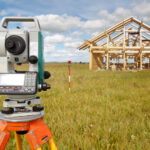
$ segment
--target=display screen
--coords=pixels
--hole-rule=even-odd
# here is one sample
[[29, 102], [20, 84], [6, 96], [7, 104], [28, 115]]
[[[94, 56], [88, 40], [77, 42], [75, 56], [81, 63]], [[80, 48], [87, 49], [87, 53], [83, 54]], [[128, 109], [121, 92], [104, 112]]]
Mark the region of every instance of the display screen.
[[25, 74], [0, 74], [0, 86], [23, 86], [24, 84]]

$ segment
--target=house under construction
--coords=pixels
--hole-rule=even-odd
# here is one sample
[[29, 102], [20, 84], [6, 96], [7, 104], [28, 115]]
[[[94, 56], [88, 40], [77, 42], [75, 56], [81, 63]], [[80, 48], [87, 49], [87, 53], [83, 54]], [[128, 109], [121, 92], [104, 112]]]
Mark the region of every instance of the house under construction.
[[150, 67], [150, 27], [141, 21], [138, 20], [133, 17], [129, 17], [131, 18], [126, 19], [98, 35], [94, 37], [89, 40], [85, 40], [84, 43], [79, 46], [78, 49], [81, 50], [89, 49], [90, 56], [89, 65], [89, 70], [104, 69], [120, 70], [135, 69], [140, 70], [145, 69], [149, 69]]

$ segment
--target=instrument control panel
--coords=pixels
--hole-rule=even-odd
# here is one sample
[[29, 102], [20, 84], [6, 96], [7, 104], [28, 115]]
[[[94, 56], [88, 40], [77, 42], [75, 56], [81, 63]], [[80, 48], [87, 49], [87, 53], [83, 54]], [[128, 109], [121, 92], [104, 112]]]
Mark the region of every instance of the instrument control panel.
[[0, 94], [5, 95], [32, 95], [37, 93], [37, 85], [38, 87], [37, 78], [37, 73], [35, 72], [27, 72], [23, 73], [1, 73], [0, 76]]

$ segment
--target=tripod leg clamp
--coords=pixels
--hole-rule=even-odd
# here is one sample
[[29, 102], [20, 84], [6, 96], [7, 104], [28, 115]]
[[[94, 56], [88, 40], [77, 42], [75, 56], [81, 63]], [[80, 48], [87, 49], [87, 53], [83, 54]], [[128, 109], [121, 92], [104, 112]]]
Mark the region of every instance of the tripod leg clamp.
[[8, 141], [10, 137], [10, 131], [14, 131], [20, 134], [24, 134], [24, 130], [26, 132], [25, 134], [27, 138], [29, 144], [32, 150], [38, 149], [39, 148], [45, 143], [50, 141], [51, 138], [52, 140], [52, 136], [51, 132], [48, 127], [43, 121], [43, 118], [42, 118], [28, 122], [22, 122], [16, 123], [10, 122], [0, 121], [0, 150], [4, 150]]
[[27, 134], [26, 135], [28, 142], [32, 150], [39, 148], [41, 146], [45, 143], [49, 141], [52, 137], [51, 131], [49, 130], [48, 126], [44, 123], [42, 118], [34, 121], [32, 121], [30, 123], [30, 128]]

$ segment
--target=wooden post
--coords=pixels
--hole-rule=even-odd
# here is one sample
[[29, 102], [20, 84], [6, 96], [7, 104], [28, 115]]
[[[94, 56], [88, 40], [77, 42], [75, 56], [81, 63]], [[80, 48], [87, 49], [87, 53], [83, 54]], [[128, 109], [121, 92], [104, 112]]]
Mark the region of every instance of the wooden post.
[[125, 44], [126, 37], [125, 24], [124, 26], [124, 30], [123, 33], [124, 31], [123, 40], [123, 70], [126, 70], [126, 57], [125, 50], [126, 42]]
[[101, 54], [97, 54], [95, 58], [95, 61], [97, 65], [97, 67], [102, 68], [100, 69], [104, 68], [103, 60], [103, 56]]
[[126, 70], [126, 55], [124, 51], [123, 56], [123, 70]]
[[149, 58], [148, 69], [150, 66], [150, 56]]
[[136, 61], [137, 69], [139, 69], [139, 57], [136, 57]]
[[90, 45], [89, 53], [90, 53], [89, 66], [89, 70], [92, 70], [93, 68], [93, 55], [92, 50]]
[[142, 33], [140, 29], [139, 33], [140, 31], [140, 47], [142, 48], [143, 47], [142, 38]]
[[140, 70], [142, 70], [142, 63], [143, 65], [142, 54], [143, 47], [142, 38], [142, 33], [140, 29], [140, 48], [141, 46], [140, 53]]
[[[104, 61], [103, 57], [105, 56], [101, 56], [100, 59], [101, 63], [104, 64], [104, 62], [102, 61]], [[103, 66], [104, 68], [104, 65]]]
[[143, 62], [142, 57], [142, 52], [140, 52], [140, 70], [142, 70], [142, 66]]
[[117, 60], [116, 64], [117, 63], [116, 69], [119, 69], [119, 58], [118, 55], [116, 59], [117, 59], [116, 62]]
[[106, 56], [106, 70], [110, 69], [109, 68], [109, 53], [107, 51]]
[[109, 52], [108, 54], [109, 48], [109, 36], [106, 32], [107, 40], [107, 48], [105, 49], [106, 55], [106, 70], [110, 69], [109, 68]]
[[134, 65], [136, 68], [137, 70], [137, 61], [135, 60], [137, 60], [135, 55], [134, 60]]

